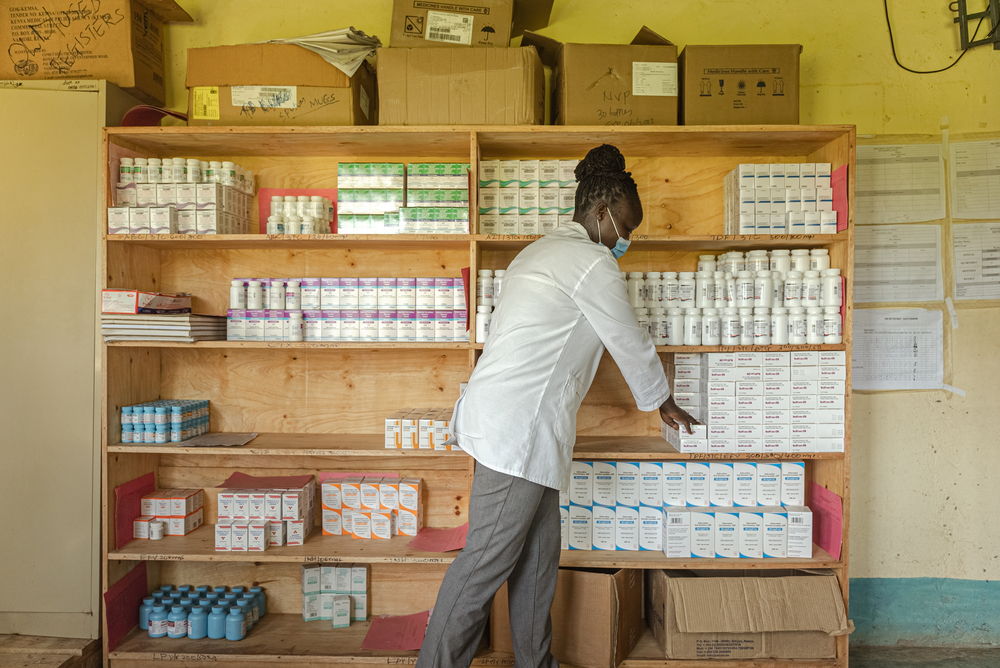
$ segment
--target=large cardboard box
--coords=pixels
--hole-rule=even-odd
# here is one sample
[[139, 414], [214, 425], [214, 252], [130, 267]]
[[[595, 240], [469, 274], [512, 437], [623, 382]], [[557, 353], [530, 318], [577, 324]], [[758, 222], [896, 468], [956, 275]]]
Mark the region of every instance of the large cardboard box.
[[668, 659], [715, 659], [834, 658], [836, 654], [836, 636], [849, 634], [853, 628], [847, 617], [837, 578], [831, 571], [774, 571], [764, 572], [674, 571], [652, 570], [647, 573], [647, 621]]
[[511, 38], [517, 36], [527, 29], [537, 29], [548, 25], [553, 0], [464, 0], [460, 2], [444, 2], [436, 0], [394, 0], [389, 44], [393, 47], [429, 47], [452, 46], [507, 47]]
[[678, 80], [677, 47], [644, 25], [629, 45], [560, 43], [550, 38], [528, 32], [521, 43], [538, 47], [544, 63], [554, 68], [552, 107], [554, 123], [568, 125], [676, 125], [678, 116]]
[[[643, 629], [642, 614], [643, 585], [641, 571], [633, 570], [603, 571], [575, 569], [559, 569], [556, 591], [551, 611], [552, 627], [552, 653], [558, 661], [583, 668], [601, 668], [618, 665], [634, 647]], [[495, 597], [491, 615], [491, 643], [494, 650], [513, 653], [509, 620], [507, 589], [505, 584]]]
[[713, 46], [687, 45], [680, 56], [682, 93], [681, 120], [686, 125], [739, 124], [799, 124], [799, 59], [802, 47], [795, 44], [780, 45], [724, 45]]
[[0, 58], [0, 79], [20, 80], [33, 79], [106, 79], [146, 102], [161, 105], [165, 102], [164, 23], [176, 21], [191, 22], [191, 16], [172, 0], [112, 0], [52, 3], [35, 0], [0, 0], [0, 43], [5, 45], [6, 57]]
[[363, 125], [377, 123], [377, 95], [372, 68], [366, 62], [351, 78], [330, 64], [317, 54], [296, 45], [280, 44], [245, 44], [239, 45], [188, 49], [187, 85], [189, 96], [188, 107], [189, 125]]
[[377, 64], [380, 107], [379, 121], [380, 125], [485, 124], [509, 125], [542, 123], [544, 111], [544, 77], [541, 62], [533, 47], [488, 49], [414, 48], [382, 48], [377, 51]]

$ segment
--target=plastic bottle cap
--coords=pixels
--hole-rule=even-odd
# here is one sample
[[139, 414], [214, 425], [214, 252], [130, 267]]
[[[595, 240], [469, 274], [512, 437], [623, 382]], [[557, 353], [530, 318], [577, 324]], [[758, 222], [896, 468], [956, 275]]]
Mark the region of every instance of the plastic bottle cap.
[[763, 278], [769, 278], [772, 276], [772, 272], [769, 270], [760, 270], [757, 272], [757, 276]]
[[642, 279], [643, 277], [643, 272], [629, 272], [628, 276], [629, 278], [633, 278]]

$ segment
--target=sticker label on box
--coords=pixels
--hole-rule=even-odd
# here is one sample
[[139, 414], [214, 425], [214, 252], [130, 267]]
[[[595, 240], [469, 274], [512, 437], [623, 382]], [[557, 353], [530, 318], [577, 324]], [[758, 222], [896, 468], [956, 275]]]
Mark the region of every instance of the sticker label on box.
[[298, 108], [297, 86], [231, 86], [231, 105], [237, 107], [247, 107], [267, 109], [294, 109]]
[[202, 86], [192, 88], [193, 101], [192, 108], [192, 118], [196, 120], [220, 120], [219, 88], [215, 86]]
[[471, 45], [473, 26], [473, 17], [469, 15], [437, 11], [427, 11], [427, 27], [426, 40], [460, 44]]
[[632, 62], [632, 69], [633, 88], [632, 94], [636, 96], [678, 96], [677, 73], [677, 63], [651, 62]]

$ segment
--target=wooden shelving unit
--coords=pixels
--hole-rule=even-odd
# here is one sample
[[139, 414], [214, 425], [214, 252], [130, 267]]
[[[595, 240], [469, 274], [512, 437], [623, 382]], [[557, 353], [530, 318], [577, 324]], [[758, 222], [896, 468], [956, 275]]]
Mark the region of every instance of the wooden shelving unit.
[[[296, 668], [320, 664], [382, 665], [412, 662], [416, 653], [360, 651], [366, 624], [343, 631], [300, 621], [299, 565], [319, 561], [368, 563], [372, 572], [371, 614], [403, 614], [432, 607], [440, 578], [455, 555], [415, 552], [402, 537], [381, 543], [312, 535], [303, 546], [278, 548], [261, 553], [215, 553], [210, 527], [155, 543], [137, 541], [115, 548], [114, 486], [153, 471], [160, 486], [205, 488], [207, 523], [215, 520], [215, 487], [233, 471], [277, 475], [331, 471], [389, 471], [424, 479], [427, 526], [453, 526], [466, 522], [473, 467], [464, 453], [384, 449], [382, 423], [388, 413], [407, 407], [451, 407], [483, 349], [473, 342], [437, 343], [303, 343], [214, 341], [191, 344], [136, 342], [105, 344], [100, 362], [104, 394], [102, 464], [104, 476], [102, 556], [104, 590], [141, 562], [146, 564], [150, 587], [161, 583], [264, 584], [269, 592], [269, 616], [243, 642], [155, 640], [135, 631], [106, 655], [114, 667], [131, 668], [149, 661], [226, 662], [249, 666], [280, 663]], [[833, 264], [852, 280], [853, 226], [836, 235], [722, 236], [722, 176], [740, 162], [829, 162], [854, 169], [855, 134], [852, 126], [720, 126], [712, 127], [540, 127], [116, 128], [106, 130], [107, 198], [120, 156], [185, 157], [235, 161], [257, 172], [258, 187], [335, 187], [338, 161], [458, 161], [476, 164], [480, 158], [573, 158], [601, 143], [617, 144], [625, 154], [644, 203], [645, 219], [621, 265], [623, 271], [693, 270], [699, 253], [772, 248], [828, 248]], [[104, 287], [192, 292], [197, 313], [225, 314], [230, 277], [242, 276], [459, 276], [462, 269], [504, 269], [518, 252], [537, 237], [479, 235], [474, 215], [471, 235], [106, 235], [102, 233]], [[577, 459], [631, 460], [732, 459], [736, 456], [679, 454], [661, 440], [656, 414], [639, 413], [615, 364], [605, 358], [578, 417]], [[850, 437], [843, 453], [767, 456], [759, 459], [807, 459], [807, 478], [844, 497], [844, 550], [838, 560], [816, 547], [812, 560], [676, 560], [657, 553], [563, 552], [562, 565], [601, 568], [741, 569], [832, 568], [847, 599]], [[210, 398], [213, 431], [260, 432], [246, 447], [207, 447], [119, 444], [119, 406], [160, 398]], [[850, 350], [852, 304], [847, 303], [844, 344], [828, 346], [658, 347], [665, 364], [676, 351]], [[703, 662], [666, 661], [648, 630], [622, 666], [702, 666]], [[785, 662], [713, 661], [713, 668], [764, 666], [846, 667], [847, 638], [839, 638], [836, 660]], [[483, 649], [473, 665], [513, 665], [513, 657]]]

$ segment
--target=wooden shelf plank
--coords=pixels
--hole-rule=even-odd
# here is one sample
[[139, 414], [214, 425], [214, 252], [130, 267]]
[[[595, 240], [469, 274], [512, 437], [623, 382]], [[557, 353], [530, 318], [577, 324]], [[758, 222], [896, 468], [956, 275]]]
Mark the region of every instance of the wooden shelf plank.
[[[107, 446], [110, 453], [171, 454], [214, 456], [293, 456], [348, 457], [466, 457], [464, 452], [385, 448], [383, 434], [320, 434], [298, 433], [263, 433], [245, 446], [223, 447], [198, 447], [181, 444], [127, 444], [117, 443]], [[576, 459], [609, 459], [646, 461], [691, 460], [790, 460], [841, 459], [844, 455], [839, 452], [794, 454], [790, 453], [769, 454], [755, 453], [748, 455], [710, 453], [697, 454], [680, 453], [658, 436], [621, 436], [617, 437], [580, 435], [573, 453]]]
[[348, 248], [352, 247], [433, 250], [444, 248], [465, 248], [474, 237], [466, 234], [440, 235], [348, 235], [333, 234], [287, 235], [246, 234], [232, 235], [191, 235], [174, 234], [170, 235], [105, 235], [104, 240], [109, 243], [169, 250], [180, 249], [201, 249], [205, 250], [226, 249], [255, 249], [259, 250], [297, 248], [303, 249], [318, 248]]
[[[305, 545], [273, 548], [262, 552], [215, 552], [214, 547], [214, 528], [209, 524], [185, 536], [166, 537], [160, 541], [134, 540], [121, 549], [109, 552], [109, 560], [136, 561], [167, 561], [265, 563], [385, 563], [412, 564], [450, 564], [458, 552], [442, 553], [420, 552], [409, 549], [410, 538], [396, 537], [388, 541], [359, 540], [344, 536], [321, 536], [317, 530], [308, 538]], [[669, 559], [659, 552], [595, 551], [562, 551], [560, 566], [577, 567], [651, 569], [655, 568], [728, 570], [739, 569], [838, 568], [842, 564], [820, 548], [814, 547], [814, 557], [810, 559]]]
[[[839, 344], [797, 344], [726, 346], [669, 346], [663, 345], [655, 347], [658, 352], [671, 353], [696, 353], [743, 352], [777, 352], [800, 351], [839, 351], [847, 349], [847, 343]], [[470, 348], [482, 351], [484, 343], [473, 343]]]
[[[844, 232], [833, 235], [733, 235], [682, 235], [663, 237], [652, 237], [645, 235], [633, 235], [631, 239], [635, 249], [646, 250], [715, 250], [793, 248], [817, 248], [848, 241], [848, 234]], [[516, 249], [521, 248], [541, 237], [536, 235], [516, 235], [480, 234], [471, 238], [484, 247], [492, 249]]]
[[151, 341], [127, 341], [109, 342], [104, 345], [111, 347], [152, 348], [163, 348], [230, 349], [311, 349], [382, 350], [434, 349], [441, 350], [469, 350], [473, 345], [467, 342], [302, 342], [256, 341], [232, 341], [216, 340], [190, 343]]

